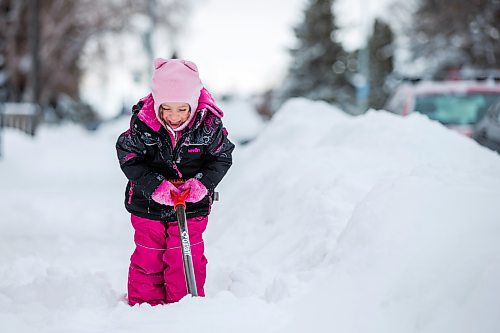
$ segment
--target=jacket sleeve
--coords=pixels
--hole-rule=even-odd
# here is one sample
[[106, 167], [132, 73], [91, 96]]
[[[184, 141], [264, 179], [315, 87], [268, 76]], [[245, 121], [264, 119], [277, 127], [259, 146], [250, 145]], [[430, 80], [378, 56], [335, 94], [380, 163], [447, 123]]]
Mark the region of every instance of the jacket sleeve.
[[223, 126], [221, 121], [218, 117], [215, 123], [216, 129], [211, 141], [209, 142], [207, 151], [205, 157], [205, 163], [197, 177], [200, 181], [208, 190], [213, 191], [225, 175], [232, 164], [232, 152], [235, 146], [227, 137], [227, 131]]
[[135, 190], [142, 191], [144, 197], [149, 198], [164, 179], [164, 176], [156, 172], [148, 166], [147, 159], [147, 148], [140, 131], [134, 123], [134, 118], [131, 123], [131, 128], [120, 135], [117, 141], [116, 146], [117, 154], [120, 166], [125, 175], [134, 185]]

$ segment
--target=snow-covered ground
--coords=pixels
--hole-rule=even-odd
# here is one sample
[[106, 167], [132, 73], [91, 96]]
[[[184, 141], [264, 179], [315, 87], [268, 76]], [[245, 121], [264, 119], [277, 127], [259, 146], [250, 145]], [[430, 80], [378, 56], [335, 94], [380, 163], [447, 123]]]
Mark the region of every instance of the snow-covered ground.
[[126, 119], [107, 126], [94, 135], [72, 126], [54, 129], [43, 128], [34, 140], [8, 129], [3, 135], [4, 160], [0, 161], [0, 332], [8, 332], [229, 332], [406, 332], [500, 332], [500, 213], [500, 156], [418, 115], [402, 118], [380, 111], [353, 118], [326, 104], [297, 99], [285, 105], [254, 142], [235, 151], [234, 165], [220, 187], [221, 199], [215, 206], [205, 238], [209, 263], [206, 298], [184, 298], [180, 303], [155, 307], [145, 305], [131, 308], [123, 302], [129, 257], [133, 249], [132, 229], [122, 203], [125, 181], [115, 157], [114, 145], [117, 135], [127, 127]]

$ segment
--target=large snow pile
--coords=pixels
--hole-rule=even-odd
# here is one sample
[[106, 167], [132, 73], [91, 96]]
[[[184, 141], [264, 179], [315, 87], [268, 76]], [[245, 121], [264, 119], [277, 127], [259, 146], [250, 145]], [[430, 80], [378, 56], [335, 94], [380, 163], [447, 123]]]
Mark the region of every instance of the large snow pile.
[[126, 287], [128, 260], [133, 248], [132, 231], [122, 204], [125, 180], [118, 167], [113, 142], [127, 124], [124, 120], [92, 136], [74, 127], [42, 131], [34, 141], [8, 129], [3, 139], [5, 158], [0, 164], [0, 332], [135, 332], [139, 331], [226, 332], [301, 332], [324, 331], [347, 332], [498, 332], [500, 328], [500, 241], [500, 219], [497, 205], [500, 200], [500, 156], [416, 114], [404, 119], [381, 111], [353, 118], [326, 104], [298, 99], [287, 103], [253, 143], [235, 152], [234, 165], [220, 187], [221, 199], [214, 207], [206, 239], [209, 267], [206, 299], [184, 298], [180, 303], [155, 307], [146, 305], [129, 308], [122, 300]]

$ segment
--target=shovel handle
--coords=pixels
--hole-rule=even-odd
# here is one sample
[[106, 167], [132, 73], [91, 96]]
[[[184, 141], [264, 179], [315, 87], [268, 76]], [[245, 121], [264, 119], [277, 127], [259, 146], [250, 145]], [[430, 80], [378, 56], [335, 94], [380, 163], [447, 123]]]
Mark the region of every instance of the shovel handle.
[[177, 206], [181, 205], [182, 206], [186, 207], [186, 199], [189, 195], [190, 191], [190, 189], [187, 189], [178, 194], [176, 192], [172, 191], [170, 193], [174, 203], [174, 208], [177, 209]]

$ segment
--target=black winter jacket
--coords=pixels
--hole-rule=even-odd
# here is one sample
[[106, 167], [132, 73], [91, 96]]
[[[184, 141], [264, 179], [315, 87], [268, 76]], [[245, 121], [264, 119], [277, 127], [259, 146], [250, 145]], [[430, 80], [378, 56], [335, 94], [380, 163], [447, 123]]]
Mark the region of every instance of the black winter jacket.
[[117, 153], [121, 168], [129, 181], [126, 188], [125, 199], [126, 209], [131, 213], [141, 217], [168, 222], [176, 219], [173, 207], [159, 204], [152, 199], [152, 195], [162, 181], [170, 179], [187, 179], [195, 177], [208, 189], [209, 194], [198, 203], [187, 203], [186, 214], [188, 218], [209, 214], [215, 188], [225, 175], [232, 163], [232, 152], [235, 146], [227, 139], [227, 132], [223, 126], [221, 119], [213, 112], [207, 108], [198, 110], [190, 127], [185, 130], [178, 140], [174, 148], [168, 132], [159, 122], [155, 115], [153, 105], [153, 98], [149, 95], [134, 106], [129, 129], [120, 135], [116, 144]]

